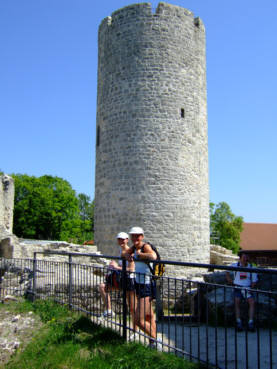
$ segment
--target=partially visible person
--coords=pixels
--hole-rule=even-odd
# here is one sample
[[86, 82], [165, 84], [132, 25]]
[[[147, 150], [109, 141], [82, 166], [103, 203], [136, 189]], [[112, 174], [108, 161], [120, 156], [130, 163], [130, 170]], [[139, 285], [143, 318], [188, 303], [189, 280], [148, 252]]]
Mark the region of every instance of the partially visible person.
[[[248, 316], [249, 319], [248, 324], [248, 330], [253, 331], [255, 330], [254, 323], [255, 303], [253, 294], [250, 289], [256, 287], [258, 279], [257, 273], [251, 273], [240, 271], [236, 271], [231, 273], [226, 271], [226, 278], [228, 283], [235, 286], [234, 291], [235, 312], [236, 320], [236, 326], [238, 331], [242, 331], [243, 329], [241, 318], [240, 309], [240, 304], [242, 299], [246, 299], [248, 303], [249, 307], [249, 311]], [[249, 262], [247, 254], [242, 251], [238, 254], [240, 258], [238, 263], [234, 263], [230, 266], [242, 267], [247, 268], [251, 268], [252, 266]]]
[[149, 244], [144, 242], [144, 230], [140, 227], [132, 227], [129, 233], [130, 234], [133, 246], [124, 252], [124, 254], [127, 260], [135, 262], [135, 284], [137, 299], [137, 304], [135, 314], [135, 321], [139, 328], [149, 336], [149, 346], [157, 348], [161, 351], [161, 343], [157, 341], [156, 324], [156, 320], [152, 305], [152, 301], [155, 297], [155, 291], [153, 290], [152, 279], [152, 274], [148, 265], [145, 261], [148, 260], [156, 260], [157, 256], [155, 252]]
[[[135, 319], [136, 298], [135, 289], [135, 275], [134, 273], [135, 269], [135, 265], [134, 261], [128, 261], [126, 270], [128, 272], [126, 288], [127, 301], [132, 319], [133, 323], [133, 329], [136, 330]], [[120, 285], [114, 286], [111, 279], [110, 283], [107, 281], [99, 285], [99, 290], [103, 301], [105, 305], [105, 310], [102, 317], [111, 317], [115, 314], [112, 310], [110, 292], [115, 291], [120, 289], [121, 287]], [[117, 236], [117, 242], [120, 247], [119, 255], [120, 257], [129, 249], [128, 244], [128, 234], [124, 232], [120, 232]], [[118, 263], [114, 260], [110, 262], [110, 263], [108, 268], [112, 271], [122, 271], [122, 263], [121, 259]]]

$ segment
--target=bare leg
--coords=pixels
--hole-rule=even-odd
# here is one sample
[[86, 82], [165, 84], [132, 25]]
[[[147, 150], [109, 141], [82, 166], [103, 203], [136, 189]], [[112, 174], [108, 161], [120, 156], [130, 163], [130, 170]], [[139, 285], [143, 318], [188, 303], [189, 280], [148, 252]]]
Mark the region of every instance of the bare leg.
[[136, 323], [140, 328], [142, 330], [149, 336], [154, 339], [156, 339], [156, 325], [155, 316], [150, 299], [150, 297], [146, 297], [144, 298], [140, 298], [138, 299], [136, 311], [135, 316], [135, 321]]
[[235, 297], [235, 311], [236, 319], [240, 319], [240, 299], [239, 297]]
[[102, 298], [102, 300], [105, 305], [105, 307], [107, 310], [111, 310], [111, 300], [110, 295], [107, 290], [106, 285], [103, 283], [102, 282], [99, 286], [99, 291]]
[[136, 324], [135, 315], [136, 307], [137, 303], [136, 300], [136, 296], [135, 291], [127, 291], [127, 302], [130, 310], [131, 318], [132, 316], [133, 327], [134, 331], [138, 330], [138, 328]]
[[249, 320], [253, 320], [254, 319], [255, 303], [254, 299], [252, 297], [248, 299], [249, 309]]

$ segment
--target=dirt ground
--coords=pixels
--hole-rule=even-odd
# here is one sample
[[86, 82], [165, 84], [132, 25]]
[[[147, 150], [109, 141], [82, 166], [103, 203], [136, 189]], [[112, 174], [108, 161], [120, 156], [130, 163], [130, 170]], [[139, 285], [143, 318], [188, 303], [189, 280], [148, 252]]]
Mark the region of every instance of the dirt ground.
[[5, 363], [7, 363], [10, 358], [16, 351], [24, 348], [31, 340], [36, 330], [40, 328], [42, 324], [40, 321], [39, 317], [34, 314], [31, 311], [23, 314], [19, 314], [9, 310], [9, 302], [0, 304], [0, 368], [4, 368]]

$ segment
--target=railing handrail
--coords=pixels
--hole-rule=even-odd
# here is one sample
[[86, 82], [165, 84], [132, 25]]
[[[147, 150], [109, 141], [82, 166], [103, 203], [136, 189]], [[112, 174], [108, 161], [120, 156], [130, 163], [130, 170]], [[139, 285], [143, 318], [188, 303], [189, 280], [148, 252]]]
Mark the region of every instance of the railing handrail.
[[[144, 262], [152, 262], [158, 264], [163, 264], [199, 268], [211, 269], [229, 271], [242, 271], [250, 273], [265, 274], [271, 274], [277, 275], [277, 269], [269, 269], [249, 267], [229, 266], [213, 264], [198, 263], [186, 262], [175, 261], [169, 260], [146, 260], [145, 258]], [[117, 256], [107, 255], [103, 254], [83, 253], [77, 253], [61, 251], [54, 251], [51, 250], [47, 251], [40, 251], [34, 252], [34, 258], [36, 254], [53, 254], [65, 256], [74, 256], [79, 257], [84, 256], [96, 258], [102, 258], [111, 259], [124, 260], [124, 258]]]

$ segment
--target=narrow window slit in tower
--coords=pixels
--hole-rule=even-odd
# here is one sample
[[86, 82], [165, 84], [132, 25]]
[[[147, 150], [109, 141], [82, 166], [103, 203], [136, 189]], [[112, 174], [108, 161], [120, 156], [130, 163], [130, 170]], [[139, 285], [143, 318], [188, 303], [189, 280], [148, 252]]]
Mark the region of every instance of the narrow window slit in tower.
[[184, 118], [185, 116], [185, 112], [184, 108], [181, 108], [181, 118]]
[[96, 145], [99, 146], [100, 144], [100, 128], [98, 125], [97, 130], [97, 134]]

